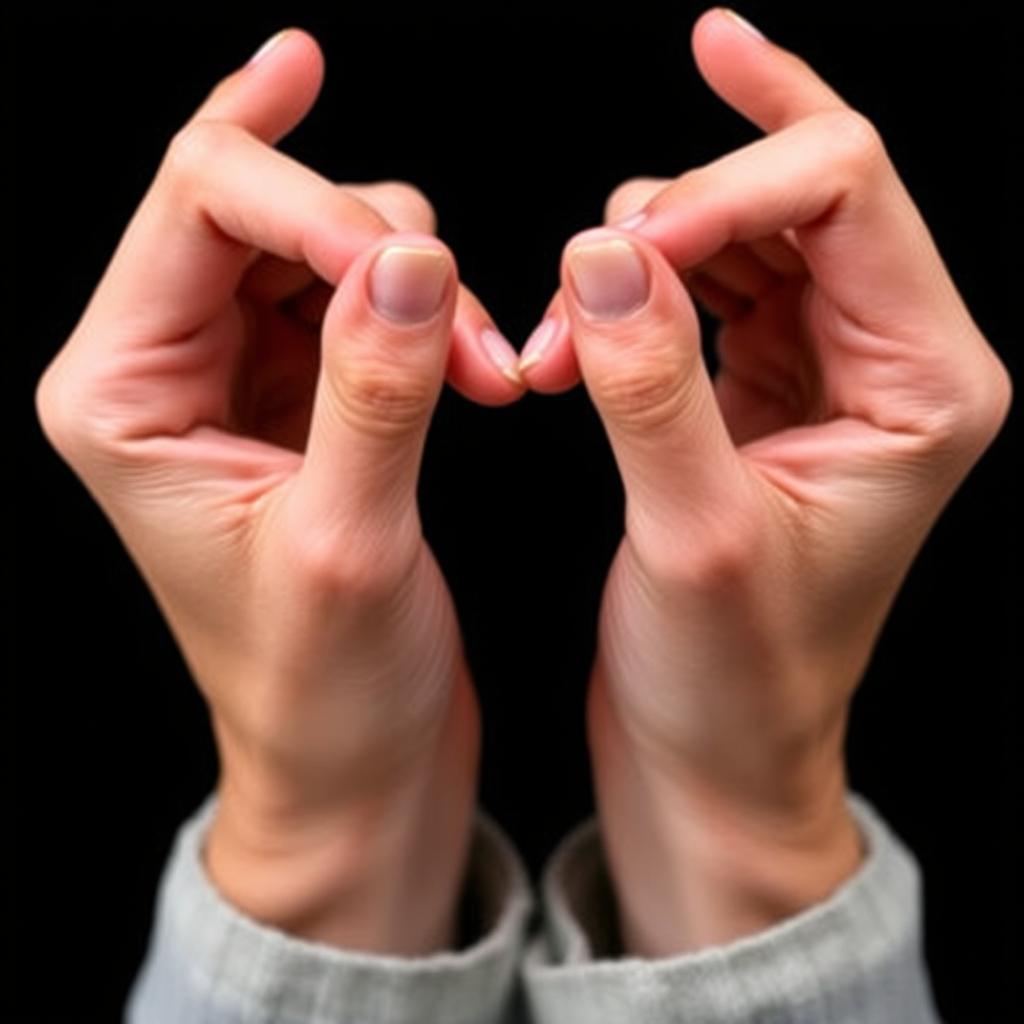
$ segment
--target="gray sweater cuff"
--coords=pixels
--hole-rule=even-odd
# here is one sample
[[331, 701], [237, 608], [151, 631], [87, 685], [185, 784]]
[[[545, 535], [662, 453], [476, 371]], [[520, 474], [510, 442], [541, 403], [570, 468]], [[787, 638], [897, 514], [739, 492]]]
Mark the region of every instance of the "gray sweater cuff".
[[937, 1022], [921, 948], [921, 878], [915, 859], [865, 799], [850, 793], [848, 800], [868, 847], [862, 868], [823, 902], [767, 930], [726, 945], [663, 959], [601, 958], [616, 947], [617, 933], [611, 889], [596, 819], [585, 820], [564, 839], [550, 859], [541, 880], [544, 932], [529, 942], [521, 968], [531, 1018], [541, 1024], [620, 1024], [627, 1021], [744, 1024], [769, 1020], [776, 1024], [932, 1024]]
[[217, 801], [213, 794], [179, 830], [159, 888], [151, 944], [126, 1006], [127, 1024], [163, 1024], [207, 1021], [219, 1024], [338, 1024], [342, 1022], [389, 1024], [434, 1021], [450, 1024], [497, 1024], [508, 1019], [518, 994], [519, 967], [534, 903], [528, 875], [514, 847], [495, 821], [477, 809], [465, 893], [477, 919], [477, 931], [463, 948], [422, 957], [404, 957], [362, 953], [310, 942], [256, 922], [225, 901], [211, 883], [202, 864], [202, 844]]
[[867, 802], [851, 794], [850, 804], [867, 842], [868, 855], [860, 870], [823, 902], [773, 928], [724, 946], [660, 960], [615, 957], [618, 939], [613, 895], [595, 818], [582, 823], [561, 842], [548, 861], [541, 882], [543, 930], [529, 933], [534, 902], [525, 870], [508, 836], [478, 808], [465, 894], [479, 921], [464, 948], [417, 959], [367, 954], [311, 943], [257, 923], [224, 901], [210, 883], [201, 864], [202, 841], [214, 807], [213, 796], [180, 829], [161, 883], [151, 945], [126, 1007], [129, 1024], [168, 1024], [172, 1022], [231, 1024], [402, 1024], [408, 1022], [495, 1024], [521, 1020], [544, 1024], [608, 1024], [639, 1019], [655, 1024], [746, 1024], [770, 1020], [775, 1024], [928, 1024], [937, 1022], [920, 948], [921, 884], [915, 860]]

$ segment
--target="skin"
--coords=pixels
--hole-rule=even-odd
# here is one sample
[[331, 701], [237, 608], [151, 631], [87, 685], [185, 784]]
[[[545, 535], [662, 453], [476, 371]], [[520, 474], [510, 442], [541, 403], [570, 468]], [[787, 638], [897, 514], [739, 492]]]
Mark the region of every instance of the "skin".
[[[421, 532], [415, 484], [429, 419], [445, 379], [484, 403], [501, 404], [524, 393], [487, 360], [471, 329], [491, 321], [458, 279], [453, 255], [432, 233], [435, 215], [425, 197], [404, 182], [339, 187], [280, 153], [271, 145], [299, 122], [316, 97], [323, 74], [322, 54], [310, 35], [293, 29], [260, 59], [223, 79], [175, 137], [80, 321], [39, 382], [35, 402], [45, 434], [103, 507], [151, 587], [209, 706], [221, 760], [220, 803], [205, 852], [210, 875], [226, 897], [257, 918], [307, 937], [356, 949], [415, 954], [450, 944], [475, 795], [480, 717], [450, 594]], [[393, 324], [370, 305], [369, 277], [377, 256], [393, 242], [441, 253], [451, 278], [441, 311], [420, 325]]]
[[[556, 392], [582, 379], [605, 425], [626, 492], [625, 532], [604, 588], [587, 710], [598, 809], [619, 904], [624, 946], [640, 956], [686, 952], [757, 931], [824, 898], [859, 866], [865, 853], [846, 804], [842, 748], [849, 703], [895, 594], [932, 523], [1005, 420], [1012, 392], [1008, 375], [964, 305], [873, 124], [848, 106], [801, 58], [748, 32], [714, 9], [695, 22], [691, 43], [701, 75], [724, 100], [767, 132], [764, 138], [674, 180], [634, 179], [612, 193], [605, 214], [612, 223], [646, 210], [646, 219], [628, 229], [594, 228], [571, 239], [562, 256], [562, 286], [549, 309], [567, 318], [543, 360], [522, 369], [531, 386]], [[594, 318], [580, 304], [570, 271], [577, 246], [611, 238], [632, 244], [649, 271], [648, 301], [620, 319]], [[721, 368], [712, 381], [702, 360], [695, 298], [722, 320], [716, 339]]]
[[[292, 28], [256, 61], [224, 78], [175, 137], [77, 326], [39, 380], [35, 404], [46, 436], [108, 515], [153, 592], [209, 705], [221, 760], [220, 799], [204, 854], [212, 881], [242, 911], [298, 935], [352, 949], [414, 956], [450, 946], [475, 802], [480, 735], [477, 703], [450, 594], [421, 530], [415, 488], [427, 427], [444, 382], [490, 406], [583, 382], [604, 422], [627, 490], [626, 529], [605, 587], [586, 711], [599, 813], [627, 951], [649, 956], [680, 953], [756, 931], [820, 899], [858, 868], [864, 852], [844, 801], [843, 741], [848, 705], [893, 597], [932, 522], [1003, 423], [1011, 397], [1007, 373], [968, 313], [870, 121], [851, 109], [801, 60], [712, 9], [695, 23], [692, 43], [699, 70], [719, 96], [766, 131], [765, 139], [673, 180], [632, 179], [608, 198], [608, 222], [647, 210], [642, 224], [575, 235], [562, 253], [562, 286], [549, 307], [560, 325], [544, 354], [503, 372], [479, 342], [490, 316], [462, 285], [427, 198], [405, 182], [329, 183], [272, 147], [307, 114], [322, 84], [323, 56], [310, 35]], [[418, 323], [394, 323], [371, 303], [375, 261], [393, 244], [433, 251], [450, 273], [439, 311]], [[650, 288], [628, 316], [595, 317], [583, 307], [572, 275], [575, 248], [610, 238], [634, 247]], [[696, 300], [720, 317], [720, 374], [711, 381], [700, 357]]]

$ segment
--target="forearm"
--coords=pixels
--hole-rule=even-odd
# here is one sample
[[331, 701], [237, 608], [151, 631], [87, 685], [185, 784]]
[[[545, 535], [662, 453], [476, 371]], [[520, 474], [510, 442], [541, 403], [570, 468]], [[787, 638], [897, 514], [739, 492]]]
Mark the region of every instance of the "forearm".
[[864, 858], [863, 843], [847, 803], [846, 781], [839, 738], [822, 742], [804, 765], [789, 764], [776, 780], [763, 776], [756, 791], [742, 791], [714, 783], [681, 765], [665, 766], [639, 755], [608, 716], [601, 687], [593, 687], [589, 710], [596, 797], [602, 834], [616, 895], [620, 931], [625, 953], [645, 957], [670, 956], [726, 943], [764, 930], [826, 899], [839, 885], [857, 871]]
[[476, 792], [479, 727], [468, 681], [457, 689], [445, 724], [426, 748], [422, 767], [397, 791], [392, 789], [297, 812], [269, 809], [252, 798], [251, 786], [235, 784], [238, 773], [224, 772], [203, 856], [213, 884], [230, 903], [256, 920], [296, 936], [350, 950], [412, 956], [450, 949], [456, 944], [458, 902], [468, 854]]
[[189, 1021], [236, 1023], [242, 1020], [272, 1020], [277, 1024], [308, 1024], [312, 1021], [386, 1021], [397, 1024], [437, 1020], [450, 1024], [507, 1024], [515, 993], [516, 973], [533, 905], [526, 872], [509, 837], [484, 811], [477, 809], [462, 895], [465, 927], [458, 950], [423, 956], [376, 954], [303, 939], [256, 921], [222, 898], [211, 882], [199, 855], [219, 802], [214, 794], [179, 829], [161, 880], [148, 951], [130, 994], [125, 1019], [133, 1024], [168, 1024]]

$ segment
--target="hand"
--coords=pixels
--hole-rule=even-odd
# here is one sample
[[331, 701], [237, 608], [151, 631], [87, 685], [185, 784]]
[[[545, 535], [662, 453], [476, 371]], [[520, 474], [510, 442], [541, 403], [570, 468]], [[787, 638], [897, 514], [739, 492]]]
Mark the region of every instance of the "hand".
[[307, 113], [322, 82], [323, 60], [315, 39], [291, 29], [257, 60], [223, 79], [176, 136], [77, 326], [39, 381], [35, 401], [44, 432], [108, 515], [155, 596], [210, 707], [221, 760], [220, 800], [206, 851], [211, 878], [231, 901], [255, 917], [310, 938], [359, 949], [413, 954], [450, 944], [475, 795], [480, 722], [450, 595], [423, 536], [416, 504], [417, 474], [428, 423], [445, 377], [483, 403], [508, 402], [523, 390], [488, 360], [476, 337], [490, 319], [458, 281], [451, 251], [433, 236], [433, 210], [417, 191], [400, 183], [337, 187], [271, 147]]
[[[562, 259], [562, 287], [548, 311], [566, 319], [523, 373], [543, 391], [568, 387], [577, 366], [605, 425], [627, 492], [625, 531], [604, 590], [588, 704], [588, 727], [599, 810], [628, 952], [644, 956], [671, 955], [755, 932], [823, 898], [862, 862], [860, 837], [846, 805], [842, 750], [848, 705], [895, 594], [932, 523], [1004, 422], [1011, 395], [1008, 375], [968, 312], [872, 123], [845, 103], [805, 62], [714, 9], [697, 19], [692, 41], [700, 72], [720, 96], [767, 133], [765, 138], [669, 182], [636, 180], [612, 194], [606, 215], [625, 224], [586, 231], [570, 240]], [[692, 293], [723, 321], [716, 338], [720, 369], [712, 382], [704, 367]]]

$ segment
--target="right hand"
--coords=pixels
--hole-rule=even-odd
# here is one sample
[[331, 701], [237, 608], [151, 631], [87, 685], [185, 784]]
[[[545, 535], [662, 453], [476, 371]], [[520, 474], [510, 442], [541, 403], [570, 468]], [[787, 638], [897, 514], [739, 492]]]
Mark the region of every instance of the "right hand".
[[[560, 300], [569, 318], [573, 352], [616, 457], [626, 495], [625, 530], [603, 592], [587, 708], [595, 790], [628, 953], [666, 956], [736, 940], [817, 904], [859, 868], [864, 852], [847, 797], [843, 750], [849, 705], [894, 597], [934, 521], [1004, 423], [1013, 393], [1006, 369], [969, 311], [874, 125], [846, 103], [800, 56], [751, 33], [718, 8], [699, 17], [691, 38], [697, 66], [718, 95], [767, 133], [764, 137], [672, 181], [635, 181], [608, 202], [609, 217], [631, 219], [576, 235], [563, 252]], [[700, 325], [690, 289], [723, 321], [715, 336], [720, 366], [712, 380], [702, 358]], [[546, 382], [568, 366], [555, 347]]]
[[421, 954], [450, 945], [475, 804], [480, 721], [451, 597], [421, 530], [415, 492], [426, 431], [447, 372], [481, 402], [503, 402], [522, 393], [469, 344], [470, 330], [490, 321], [458, 280], [451, 251], [431, 234], [434, 214], [415, 190], [399, 184], [338, 187], [272, 148], [307, 112], [322, 82], [322, 55], [313, 37], [291, 29], [261, 58], [224, 79], [176, 136], [77, 326], [39, 380], [35, 401], [44, 433], [105, 511], [154, 594], [210, 707], [221, 760], [220, 798], [205, 852], [212, 880], [242, 911], [305, 937], [369, 951]]

